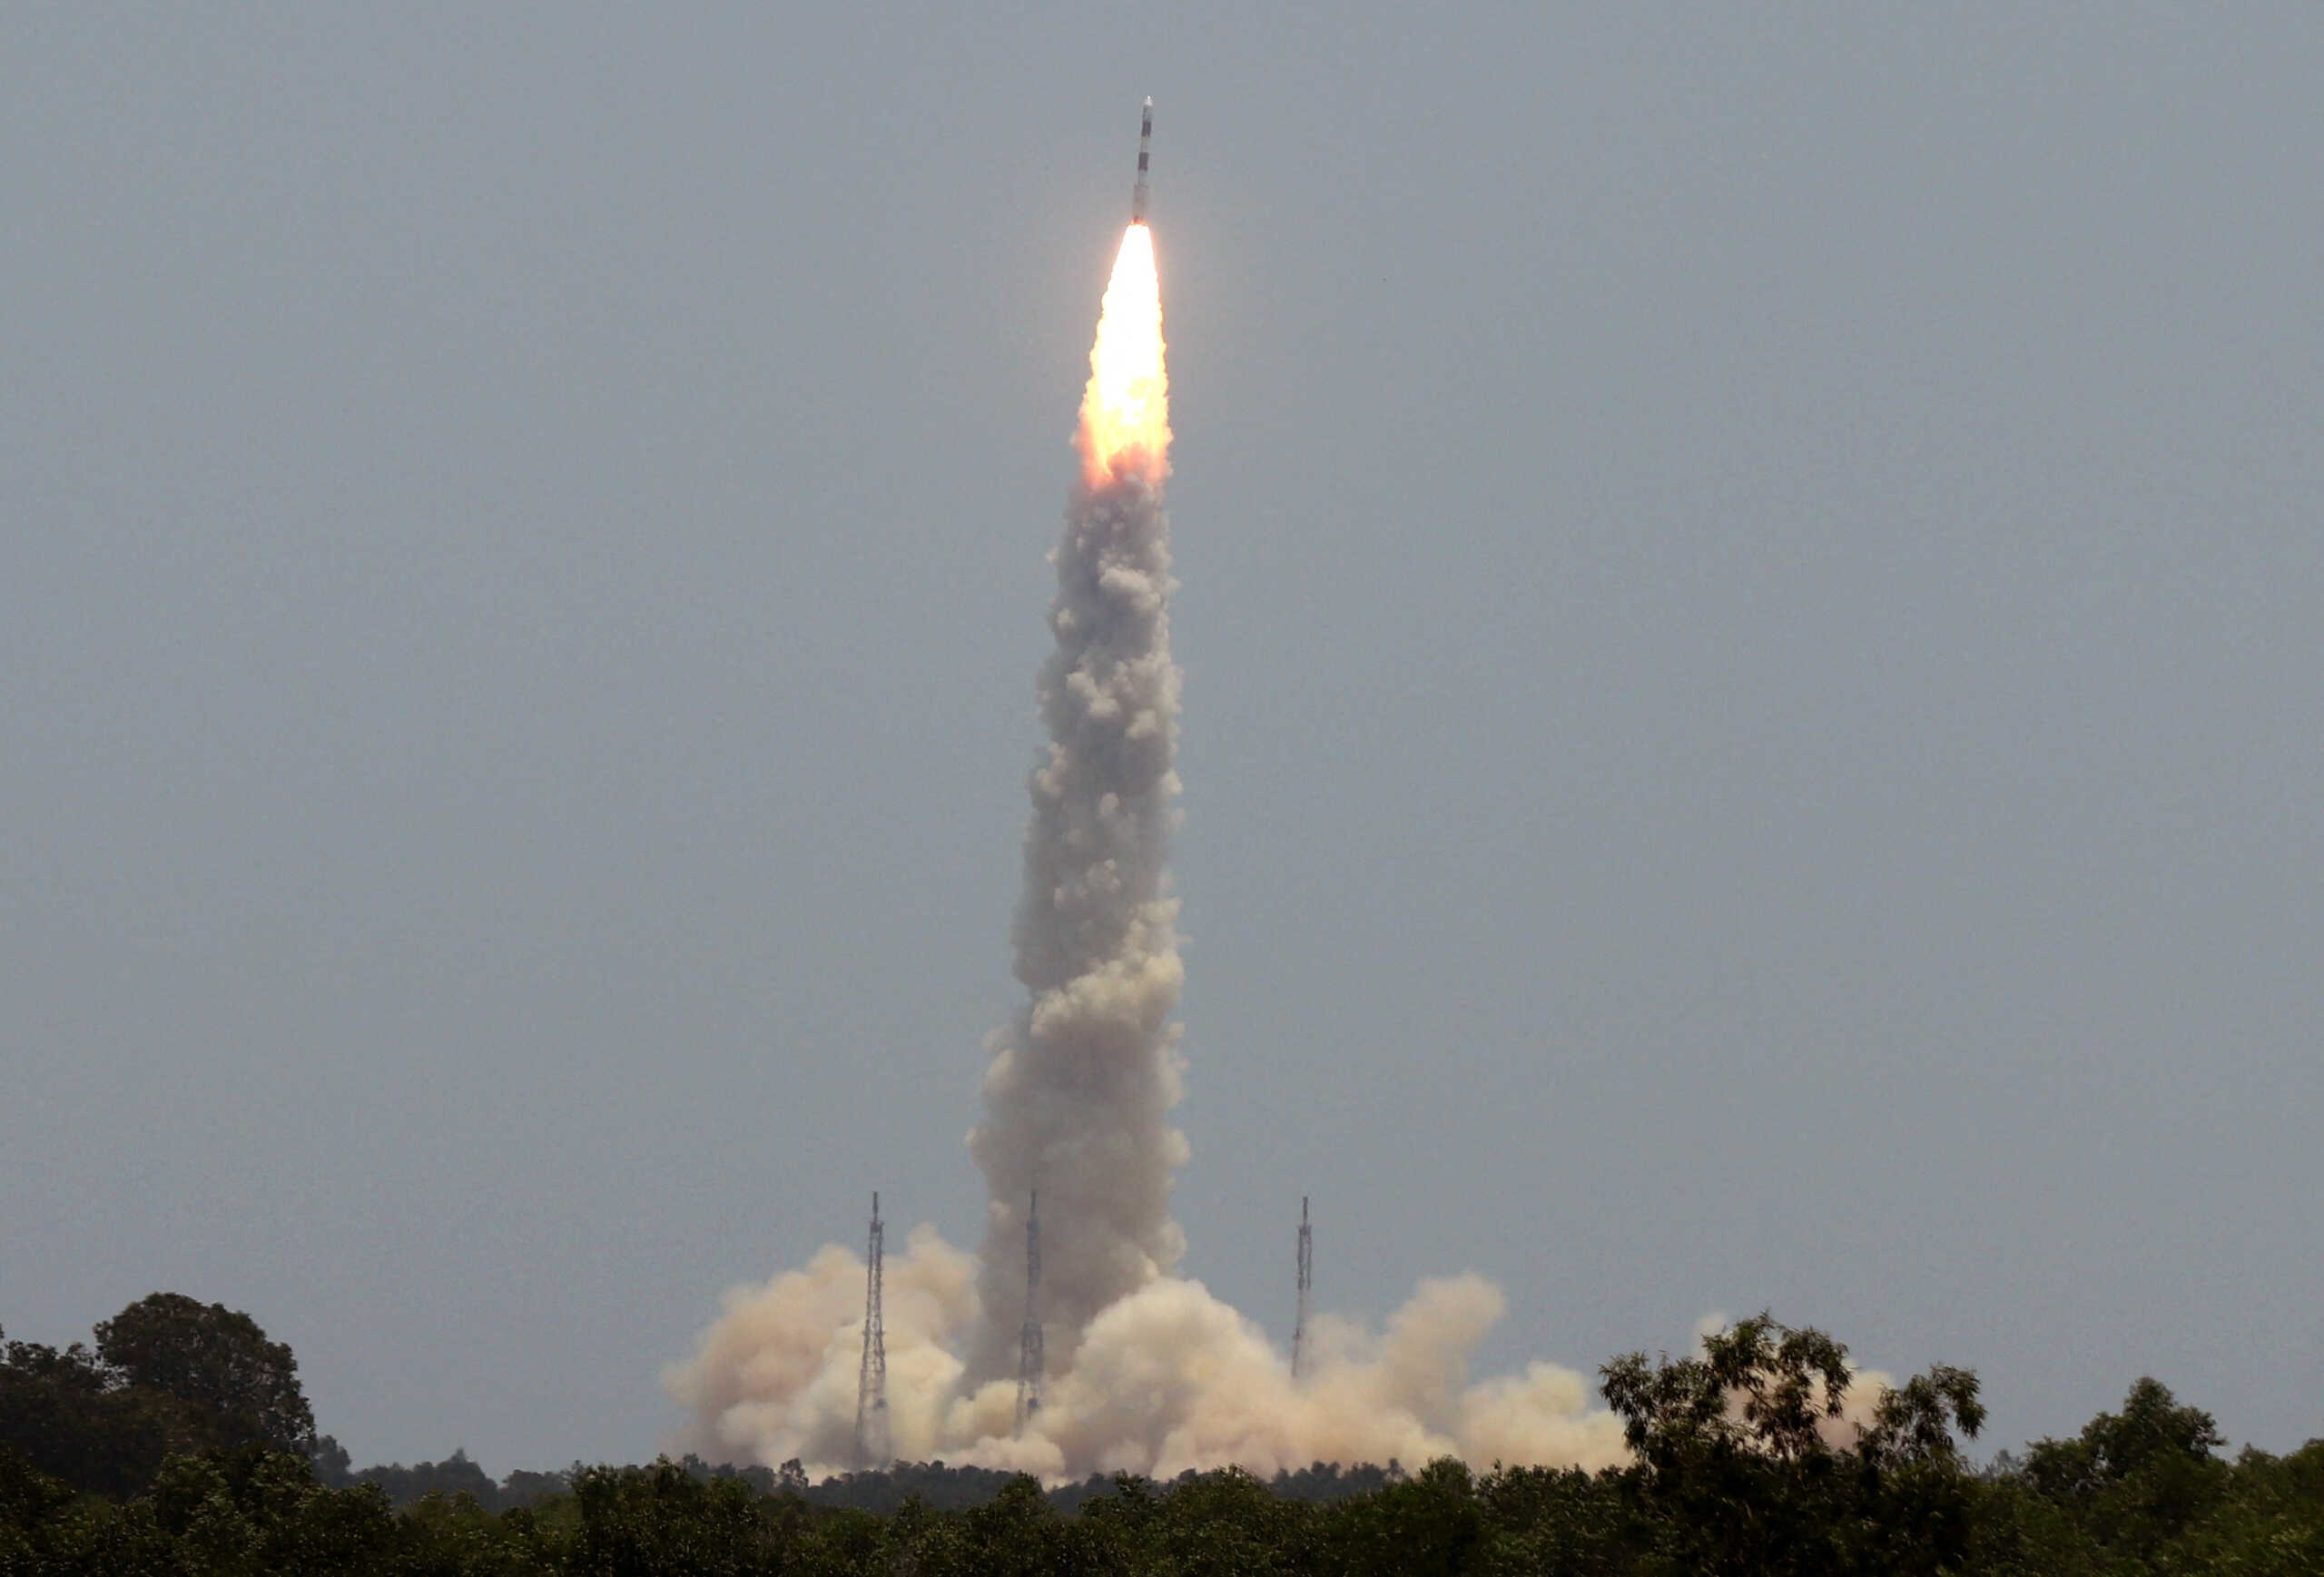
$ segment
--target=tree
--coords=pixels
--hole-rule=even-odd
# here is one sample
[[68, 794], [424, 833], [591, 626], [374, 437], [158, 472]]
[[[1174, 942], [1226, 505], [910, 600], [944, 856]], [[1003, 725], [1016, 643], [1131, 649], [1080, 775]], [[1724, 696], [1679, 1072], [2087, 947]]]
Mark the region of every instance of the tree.
[[1142, 1548], [1157, 1557], [1150, 1567], [1194, 1577], [1248, 1577], [1256, 1573], [1331, 1570], [1311, 1548], [1314, 1507], [1280, 1499], [1247, 1473], [1233, 1468], [1200, 1474], [1181, 1474], [1157, 1507], [1142, 1481], [1118, 1480], [1116, 1522], [1128, 1533], [1143, 1520], [1147, 1528], [1127, 1542], [1133, 1552]]
[[310, 1458], [317, 1444], [312, 1414], [297, 1378], [296, 1360], [286, 1344], [271, 1342], [250, 1316], [216, 1304], [205, 1306], [179, 1293], [153, 1293], [95, 1326], [98, 1355], [130, 1385], [166, 1393], [210, 1417], [222, 1447], [259, 1441], [305, 1460]]
[[986, 1577], [1038, 1577], [1068, 1569], [1063, 1558], [1067, 1539], [1067, 1524], [1045, 1498], [1039, 1482], [1029, 1475], [1015, 1475], [993, 1499], [961, 1514], [960, 1524], [967, 1569]]
[[1704, 1339], [1703, 1356], [1673, 1360], [1666, 1354], [1651, 1366], [1642, 1352], [1618, 1356], [1601, 1369], [1601, 1393], [1623, 1422], [1626, 1440], [1649, 1465], [1674, 1464], [1691, 1454], [1748, 1451], [1760, 1457], [1792, 1462], [1823, 1454], [1822, 1422], [1839, 1415], [1852, 1379], [1845, 1345], [1814, 1328], [1787, 1328], [1764, 1312]]
[[9, 1341], [0, 1352], [0, 1448], [12, 1446], [40, 1472], [63, 1481], [75, 1490], [117, 1498], [134, 1494], [145, 1487], [169, 1451], [194, 1449], [202, 1442], [201, 1431], [185, 1405], [165, 1394], [123, 1386], [119, 1375], [80, 1343], [61, 1350], [38, 1344]]
[[310, 1459], [318, 1482], [328, 1487], [338, 1488], [348, 1486], [356, 1481], [351, 1472], [351, 1459], [349, 1453], [331, 1434], [318, 1436]]
[[307, 1460], [253, 1444], [232, 1451], [169, 1458], [158, 1475], [143, 1506], [201, 1572], [340, 1573], [371, 1571], [397, 1544], [398, 1525], [385, 1497], [370, 1485], [335, 1489], [318, 1484]]
[[1764, 1312], [1705, 1339], [1702, 1355], [1649, 1363], [1641, 1352], [1617, 1357], [1601, 1370], [1601, 1389], [1637, 1457], [1628, 1485], [1663, 1558], [1679, 1571], [1743, 1574], [1863, 1570], [1896, 1572], [1949, 1570], [1965, 1555], [1974, 1533], [1974, 1481], [1961, 1468], [1952, 1433], [1974, 1437], [1984, 1417], [1974, 1374], [1942, 1365], [1881, 1397], [1868, 1427], [1855, 1430], [1841, 1420], [1853, 1377], [1845, 1345], [1818, 1330], [1787, 1327]]
[[1955, 1432], [1974, 1439], [1983, 1427], [1985, 1414], [1974, 1373], [1941, 1364], [1884, 1394], [1876, 1407], [1873, 1424], [1860, 1434], [1856, 1446], [1857, 1454], [1868, 1462], [1890, 1467], [1957, 1459]]
[[403, 1464], [376, 1464], [350, 1474], [350, 1481], [377, 1485], [398, 1510], [406, 1508], [432, 1494], [450, 1499], [466, 1494], [487, 1511], [498, 1511], [502, 1503], [497, 1483], [459, 1447], [440, 1462], [419, 1462], [406, 1467]]
[[1350, 1572], [1377, 1573], [1384, 1577], [1452, 1577], [1469, 1570], [1487, 1531], [1470, 1470], [1457, 1458], [1444, 1457], [1430, 1463], [1407, 1482], [1391, 1484], [1357, 1502], [1344, 1503], [1337, 1521], [1342, 1530], [1336, 1551]]
[[1620, 1473], [1610, 1470], [1596, 1475], [1577, 1468], [1497, 1467], [1477, 1483], [1477, 1496], [1493, 1533], [1483, 1570], [1497, 1573], [1555, 1572], [1568, 1577], [1632, 1572], [1630, 1537], [1637, 1530], [1623, 1503]]
[[778, 1554], [773, 1529], [759, 1516], [756, 1495], [739, 1478], [698, 1479], [665, 1456], [650, 1467], [593, 1467], [577, 1473], [571, 1490], [578, 1522], [567, 1571], [590, 1577], [736, 1577], [770, 1569]]
[[2102, 1544], [2143, 1562], [2211, 1509], [2225, 1491], [2230, 1470], [2214, 1454], [2224, 1442], [2211, 1414], [2198, 1408], [2180, 1405], [2169, 1388], [2149, 1376], [2133, 1384], [2120, 1413], [2100, 1413], [2073, 1440], [2042, 1439], [2030, 1446], [2024, 1470], [2026, 1480]]
[[24, 1553], [27, 1560], [31, 1536], [44, 1523], [69, 1508], [74, 1497], [68, 1484], [39, 1472], [30, 1461], [0, 1442], [0, 1571], [14, 1571], [8, 1558]]

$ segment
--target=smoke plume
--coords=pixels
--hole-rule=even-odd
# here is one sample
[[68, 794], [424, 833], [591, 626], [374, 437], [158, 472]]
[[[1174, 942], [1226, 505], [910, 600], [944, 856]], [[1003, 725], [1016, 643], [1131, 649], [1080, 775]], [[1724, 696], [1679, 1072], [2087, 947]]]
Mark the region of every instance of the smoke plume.
[[[1315, 1322], [1299, 1377], [1254, 1324], [1176, 1270], [1186, 1247], [1168, 1198], [1187, 1145], [1168, 1120], [1183, 1088], [1175, 1013], [1184, 981], [1166, 854], [1175, 813], [1179, 675], [1169, 653], [1170, 542], [1163, 499], [1170, 438], [1158, 288], [1149, 232], [1131, 226], [1105, 296], [1076, 443], [1081, 460], [1057, 551], [1052, 653], [1038, 685], [1048, 742], [1034, 773], [1014, 950], [1026, 1004], [990, 1042], [981, 1120], [968, 1140], [989, 1191], [985, 1240], [973, 1262], [922, 1227], [884, 1276], [891, 1440], [898, 1455], [1020, 1468], [1049, 1478], [1124, 1471], [1162, 1475], [1236, 1463], [1262, 1474], [1324, 1461], [1610, 1464], [1624, 1454], [1618, 1423], [1590, 1406], [1582, 1375], [1537, 1362], [1521, 1375], [1472, 1383], [1467, 1357], [1504, 1308], [1499, 1290], [1474, 1276], [1423, 1283], [1380, 1334], [1324, 1317]], [[667, 1377], [693, 1423], [677, 1444], [709, 1458], [839, 1467], [852, 1457], [865, 1267], [849, 1250], [826, 1247], [804, 1268], [733, 1293], [693, 1359]], [[1039, 1307], [1048, 1375], [1040, 1409], [1019, 1430], [1016, 1413], [1018, 1331], [1026, 1313], [1026, 1207], [1038, 1188], [1043, 1237]]]
[[[1074, 1365], [1053, 1378], [1035, 1424], [1015, 1436], [1010, 1383], [968, 1384], [961, 1357], [980, 1324], [972, 1260], [921, 1227], [903, 1256], [888, 1260], [886, 1307], [892, 1447], [899, 1457], [1019, 1469], [1052, 1480], [1128, 1471], [1160, 1477], [1236, 1464], [1263, 1476], [1322, 1462], [1419, 1464], [1444, 1454], [1489, 1463], [1610, 1465], [1626, 1455], [1618, 1420], [1590, 1406], [1590, 1382], [1575, 1371], [1537, 1361], [1517, 1375], [1472, 1381], [1467, 1356], [1504, 1310], [1501, 1292], [1476, 1276], [1423, 1282], [1379, 1333], [1325, 1316], [1310, 1327], [1312, 1361], [1295, 1381], [1285, 1357], [1254, 1324], [1191, 1279], [1160, 1276], [1101, 1311], [1081, 1332]], [[693, 1421], [673, 1445], [717, 1460], [778, 1464], [797, 1457], [816, 1475], [851, 1465], [864, 1266], [852, 1252], [831, 1246], [800, 1269], [734, 1293], [694, 1358], [667, 1377]]]
[[[1084, 462], [1053, 559], [1059, 583], [1049, 620], [1057, 646], [1039, 675], [1039, 705], [1049, 743], [1033, 775], [1023, 892], [1015, 923], [1016, 972], [1029, 996], [1011, 1028], [993, 1037], [983, 1091], [986, 1116], [968, 1143], [986, 1178], [990, 1203], [979, 1286], [990, 1319], [971, 1355], [970, 1374], [979, 1380], [1014, 1372], [1016, 1327], [1005, 1312], [1023, 1299], [1026, 1205], [1036, 1188], [1048, 1198], [1039, 1316], [1059, 1334], [1052, 1355], [1069, 1368], [1080, 1331], [1103, 1309], [1175, 1267], [1185, 1244], [1167, 1207], [1173, 1173], [1186, 1159], [1186, 1142], [1167, 1120], [1181, 1092], [1173, 1014], [1184, 982], [1165, 858], [1175, 812], [1179, 676], [1168, 646], [1169, 532], [1160, 491], [1167, 474], [1167, 428], [1109, 449], [1108, 379], [1118, 338], [1152, 347], [1147, 382], [1124, 395], [1157, 410], [1164, 400], [1159, 313], [1139, 311], [1152, 271], [1128, 266], [1107, 293], [1078, 443]], [[1124, 250], [1147, 241], [1139, 226]]]

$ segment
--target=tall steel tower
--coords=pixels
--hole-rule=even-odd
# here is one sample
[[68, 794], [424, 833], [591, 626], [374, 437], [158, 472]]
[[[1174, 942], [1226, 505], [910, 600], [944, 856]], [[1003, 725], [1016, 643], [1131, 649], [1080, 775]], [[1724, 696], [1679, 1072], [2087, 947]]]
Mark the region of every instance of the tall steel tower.
[[1016, 1405], [1016, 1433], [1020, 1436], [1039, 1412], [1044, 1365], [1043, 1333], [1037, 1312], [1040, 1259], [1037, 1189], [1031, 1196], [1027, 1225], [1027, 1284], [1024, 1321], [1020, 1334], [1020, 1365]]
[[1302, 1370], [1312, 1278], [1312, 1233], [1308, 1218], [1308, 1198], [1303, 1196], [1301, 1222], [1296, 1234], [1296, 1306], [1291, 1352], [1291, 1372], [1295, 1380]]
[[866, 1305], [855, 1432], [855, 1465], [859, 1472], [887, 1468], [891, 1457], [887, 1405], [882, 1297], [883, 1261], [883, 1227], [875, 1190], [869, 1229]]

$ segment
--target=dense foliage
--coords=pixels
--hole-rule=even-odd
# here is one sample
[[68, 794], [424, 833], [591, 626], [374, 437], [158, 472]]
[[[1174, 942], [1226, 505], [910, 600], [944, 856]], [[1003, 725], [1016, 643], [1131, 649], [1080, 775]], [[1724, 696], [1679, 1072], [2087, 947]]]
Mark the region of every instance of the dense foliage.
[[810, 1484], [797, 1464], [734, 1470], [686, 1462], [517, 1474], [497, 1483], [468, 1458], [351, 1473], [332, 1441], [315, 1437], [289, 1355], [241, 1316], [156, 1297], [100, 1327], [97, 1350], [9, 1345], [0, 1372], [0, 1577], [70, 1573], [202, 1577], [267, 1573], [634, 1577], [768, 1574], [1324, 1573], [1624, 1574], [1779, 1573], [2227, 1574], [2273, 1577], [2324, 1573], [2324, 1440], [2281, 1458], [2250, 1450], [2230, 1461], [2211, 1417], [2148, 1379], [2072, 1438], [2045, 1440], [1980, 1468], [1962, 1454], [1984, 1417], [1974, 1375], [1939, 1366], [1881, 1395], [1868, 1413], [1849, 1409], [1846, 1351], [1829, 1336], [1758, 1317], [1707, 1340], [1699, 1355], [1616, 1358], [1602, 1370], [1604, 1396], [1624, 1422], [1634, 1461], [1599, 1474], [1521, 1467], [1478, 1474], [1450, 1459], [1419, 1470], [1323, 1464], [1266, 1483], [1233, 1470], [1154, 1483], [1129, 1476], [1052, 1489], [988, 1470], [916, 1464]]
[[22, 1341], [0, 1345], [0, 1440], [43, 1471], [94, 1493], [116, 1496], [135, 1493], [154, 1481], [165, 1457], [262, 1444], [304, 1459], [317, 1447], [313, 1424], [289, 1346], [271, 1341], [249, 1316], [174, 1294], [157, 1292], [94, 1327], [95, 1347], [75, 1343], [62, 1350]]

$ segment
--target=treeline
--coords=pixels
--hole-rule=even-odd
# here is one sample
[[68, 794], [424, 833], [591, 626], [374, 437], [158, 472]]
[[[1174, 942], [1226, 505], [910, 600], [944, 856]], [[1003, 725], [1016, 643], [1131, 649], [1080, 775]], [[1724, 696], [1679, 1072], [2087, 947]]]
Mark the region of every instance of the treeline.
[[[1601, 1370], [1603, 1395], [1623, 1422], [1634, 1460], [1601, 1473], [1516, 1467], [1477, 1474], [1449, 1459], [1419, 1469], [1316, 1466], [1267, 1483], [1234, 1470], [1157, 1483], [1128, 1475], [1044, 1492], [1032, 1479], [927, 1463], [809, 1483], [796, 1464], [734, 1470], [688, 1461], [491, 1478], [466, 1457], [355, 1474], [295, 1399], [295, 1371], [245, 1316], [182, 1300], [162, 1324], [202, 1340], [189, 1353], [155, 1350], [147, 1316], [100, 1325], [94, 1349], [8, 1346], [0, 1382], [0, 1577], [54, 1573], [177, 1577], [282, 1572], [466, 1577], [881, 1573], [903, 1574], [1554, 1573], [1571, 1577], [1788, 1573], [2228, 1574], [2269, 1577], [2324, 1574], [2324, 1440], [2281, 1457], [2249, 1449], [2229, 1459], [2211, 1417], [2147, 1379], [2081, 1431], [1979, 1464], [1964, 1452], [1984, 1421], [1975, 1376], [1940, 1366], [1881, 1396], [1870, 1414], [1840, 1415], [1848, 1379], [1846, 1349], [1821, 1333], [1749, 1319], [1682, 1359], [1626, 1355]], [[268, 1358], [222, 1374], [207, 1366], [226, 1352]], [[149, 1478], [125, 1486], [133, 1466], [159, 1444]], [[98, 1438], [132, 1454], [92, 1457]]]
[[[884, 1469], [837, 1474], [812, 1483], [796, 1459], [776, 1468], [708, 1464], [690, 1454], [670, 1464], [699, 1482], [734, 1480], [757, 1495], [794, 1497], [811, 1507], [855, 1510], [889, 1516], [911, 1503], [931, 1512], [964, 1511], [994, 1500], [1020, 1476], [1007, 1471], [934, 1462], [893, 1464]], [[461, 1450], [442, 1462], [377, 1466], [352, 1473], [319, 1464], [316, 1477], [325, 1487], [375, 1484], [399, 1511], [430, 1497], [465, 1497], [487, 1513], [537, 1506], [568, 1490], [590, 1468], [582, 1463], [559, 1473], [517, 1472], [497, 1483]], [[1270, 1492], [1281, 1497], [1316, 1502], [1344, 1499], [1403, 1482], [1407, 1476], [1400, 1463], [1386, 1465], [1320, 1464], [1265, 1481]], [[1043, 1491], [1052, 1507], [1068, 1513], [1119, 1487], [1117, 1477], [1094, 1475]], [[1174, 1483], [1181, 1486], [1202, 1476], [1188, 1471]]]

